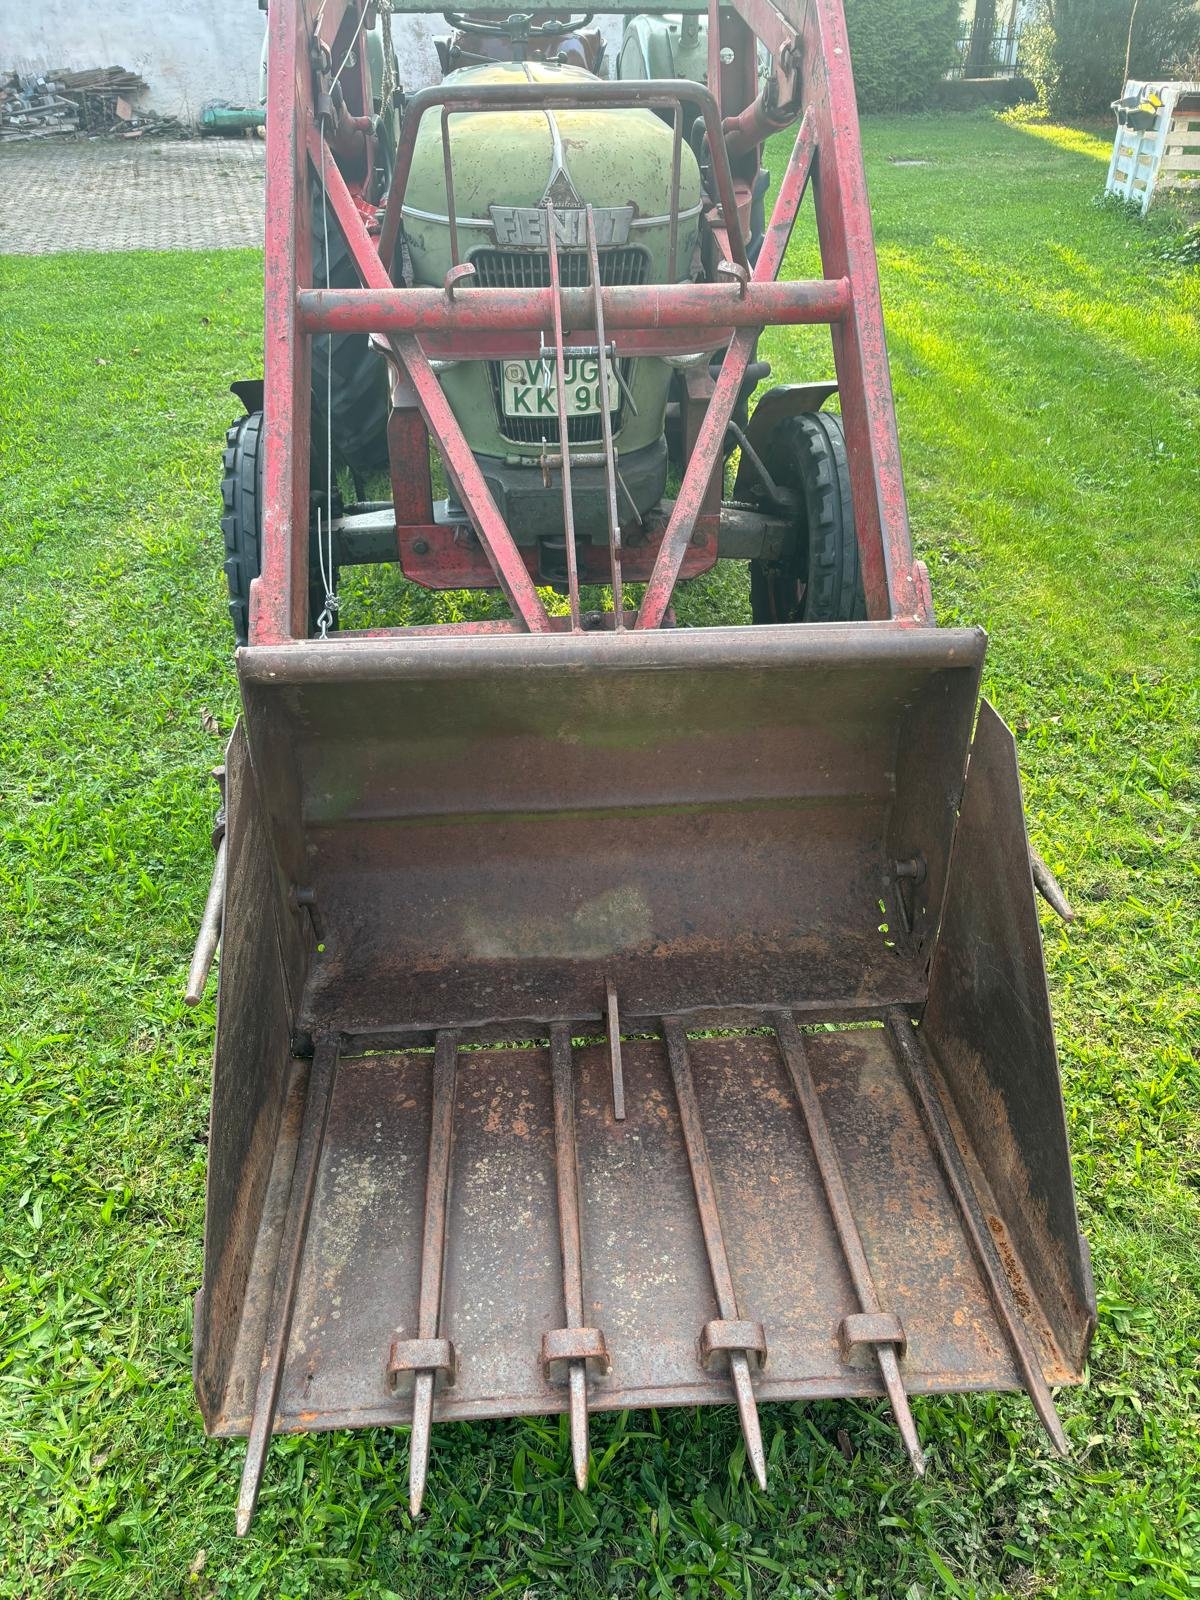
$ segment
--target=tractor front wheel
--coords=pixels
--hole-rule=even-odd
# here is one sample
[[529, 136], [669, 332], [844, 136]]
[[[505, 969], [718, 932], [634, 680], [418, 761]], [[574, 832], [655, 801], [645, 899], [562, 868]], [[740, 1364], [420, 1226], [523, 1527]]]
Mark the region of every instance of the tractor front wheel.
[[[253, 410], [242, 417], [227, 431], [223, 459], [221, 524], [225, 549], [224, 567], [229, 591], [229, 610], [237, 646], [248, 644], [250, 586], [261, 570], [264, 443], [262, 410]], [[310, 533], [309, 590], [309, 627], [313, 632], [324, 603], [324, 587], [320, 574], [315, 528]], [[333, 583], [336, 589], [336, 564]]]
[[817, 622], [862, 620], [866, 612], [845, 442], [840, 416], [824, 411], [783, 417], [769, 435], [763, 454], [765, 465], [777, 484], [796, 494], [798, 525], [794, 550], [784, 562], [751, 562], [751, 610], [754, 623]]

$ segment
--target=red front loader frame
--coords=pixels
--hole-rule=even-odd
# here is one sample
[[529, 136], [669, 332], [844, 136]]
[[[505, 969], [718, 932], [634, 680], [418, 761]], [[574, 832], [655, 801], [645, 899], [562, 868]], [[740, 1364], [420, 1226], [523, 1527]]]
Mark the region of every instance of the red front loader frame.
[[[676, 582], [715, 561], [723, 442], [757, 334], [767, 325], [827, 323], [831, 328], [868, 617], [910, 625], [933, 622], [926, 574], [911, 549], [845, 25], [839, 0], [740, 0], [709, 8], [710, 94], [694, 83], [595, 83], [563, 92], [545, 84], [427, 88], [407, 100], [391, 193], [373, 196], [343, 174], [371, 166], [361, 153], [369, 138], [369, 80], [363, 51], [338, 112], [327, 90], [367, 0], [331, 0], [313, 20], [307, 0], [273, 0], [269, 15], [265, 414], [267, 443], [262, 568], [251, 597], [250, 643], [276, 644], [307, 637], [310, 341], [321, 333], [368, 332], [384, 344], [394, 373], [390, 425], [398, 556], [411, 562], [414, 543], [454, 561], [433, 515], [427, 445], [432, 437], [479, 542], [478, 581], [500, 586], [513, 610], [513, 621], [445, 625], [461, 632], [547, 632], [556, 628], [430, 366], [430, 358], [536, 355], [546, 330], [554, 330], [559, 363], [575, 341], [614, 348], [617, 356], [663, 354], [728, 345], [719, 375], [702, 400], [680, 489], [667, 522], [638, 550], [636, 572], [649, 583], [636, 617], [623, 612], [620, 530], [610, 517], [615, 628], [649, 629], [665, 621]], [[384, 264], [393, 255], [416, 128], [425, 113], [441, 110], [444, 149], [451, 112], [518, 107], [677, 105], [684, 96], [703, 106], [718, 193], [706, 202], [706, 222], [722, 258], [713, 282], [582, 289], [472, 288], [470, 266], [455, 265], [441, 288], [397, 287]], [[800, 126], [757, 262], [750, 270], [743, 244], [762, 140], [799, 118]], [[313, 288], [310, 187], [322, 182], [361, 279], [361, 289]], [[776, 282], [802, 198], [811, 182], [824, 277], [791, 283]], [[574, 540], [567, 538], [572, 630], [581, 628]], [[771, 52], [775, 75], [759, 93], [755, 38]], [[561, 462], [565, 527], [571, 529], [569, 459]], [[470, 567], [460, 563], [453, 580], [470, 587]]]

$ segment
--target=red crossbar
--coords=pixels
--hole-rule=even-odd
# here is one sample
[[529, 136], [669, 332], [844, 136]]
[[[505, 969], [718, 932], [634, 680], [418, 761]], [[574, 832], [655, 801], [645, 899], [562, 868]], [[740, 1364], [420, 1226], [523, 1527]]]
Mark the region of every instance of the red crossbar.
[[[393, 288], [389, 284], [382, 287], [301, 291], [296, 299], [302, 329], [307, 332], [419, 332], [421, 336], [462, 333], [483, 338], [502, 331], [538, 331], [549, 326], [553, 313], [553, 295], [547, 288], [457, 288], [453, 295], [436, 288]], [[734, 282], [611, 287], [601, 292], [607, 330], [695, 330], [697, 348], [707, 348], [716, 329], [839, 322], [851, 311], [848, 281], [840, 278], [780, 283], [755, 280], [741, 293]], [[591, 329], [591, 295], [587, 289], [563, 289], [563, 319], [574, 328]]]

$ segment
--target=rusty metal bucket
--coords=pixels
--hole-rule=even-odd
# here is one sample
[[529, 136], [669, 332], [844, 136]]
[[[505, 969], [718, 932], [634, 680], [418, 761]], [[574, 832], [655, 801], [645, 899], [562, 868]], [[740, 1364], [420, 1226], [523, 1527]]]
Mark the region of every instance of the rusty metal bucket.
[[886, 1394], [917, 1471], [923, 1465], [909, 1394], [1025, 1387], [1060, 1448], [1064, 1445], [1047, 1386], [1079, 1378], [1094, 1316], [1086, 1253], [1078, 1228], [1013, 744], [979, 693], [981, 632], [862, 625], [305, 643], [239, 653], [245, 720], [229, 747], [227, 872], [204, 1269], [196, 1316], [195, 1384], [209, 1432], [251, 1435], [238, 1526], [249, 1524], [271, 1432], [410, 1423], [413, 1510], [424, 1485], [431, 1421], [570, 1411], [578, 1480], [586, 1482], [588, 1410], [736, 1401], [755, 1474], [765, 1474], [757, 1402]]

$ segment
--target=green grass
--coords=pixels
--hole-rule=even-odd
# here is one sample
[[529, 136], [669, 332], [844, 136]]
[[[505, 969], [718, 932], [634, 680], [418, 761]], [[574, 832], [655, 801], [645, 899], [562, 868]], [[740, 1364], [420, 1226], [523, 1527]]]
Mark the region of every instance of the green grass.
[[[1188, 1596], [1200, 1595], [1200, 964], [1197, 826], [1197, 625], [1200, 621], [1200, 272], [1163, 261], [1157, 228], [1095, 203], [1106, 150], [1091, 134], [950, 118], [871, 123], [867, 143], [912, 520], [943, 621], [980, 620], [992, 633], [987, 689], [1017, 729], [1033, 834], [1081, 912], [1072, 929], [1044, 925], [1082, 1214], [1094, 1255], [1101, 1316], [1087, 1385], [1060, 1397], [1074, 1458], [1051, 1460], [1022, 1397], [918, 1401], [932, 1471], [916, 1486], [883, 1409], [846, 1403], [763, 1408], [773, 1473], [765, 1496], [748, 1486], [729, 1413], [666, 1412], [595, 1420], [596, 1484], [586, 1501], [572, 1491], [564, 1432], [556, 1421], [438, 1429], [426, 1520], [414, 1530], [404, 1509], [405, 1433], [280, 1440], [273, 1451], [256, 1528], [242, 1546], [231, 1537], [241, 1446], [204, 1441], [190, 1394], [190, 1301], [198, 1279], [212, 1004], [188, 1013], [179, 991], [208, 872], [213, 766], [235, 711], [216, 510], [217, 447], [234, 406], [225, 386], [260, 362], [260, 260], [254, 253], [0, 260], [4, 538], [0, 550], [0, 1210], [0, 1594], [199, 1596], [776, 1595], [781, 1597]], [[722, 569], [685, 601], [692, 621], [742, 617], [745, 575]], [[780, 378], [821, 375], [823, 336], [805, 331], [764, 340]], [[788, 267], [811, 271], [810, 239], [799, 235]]]

